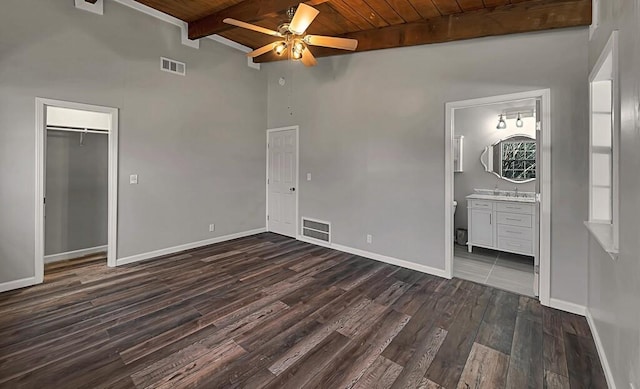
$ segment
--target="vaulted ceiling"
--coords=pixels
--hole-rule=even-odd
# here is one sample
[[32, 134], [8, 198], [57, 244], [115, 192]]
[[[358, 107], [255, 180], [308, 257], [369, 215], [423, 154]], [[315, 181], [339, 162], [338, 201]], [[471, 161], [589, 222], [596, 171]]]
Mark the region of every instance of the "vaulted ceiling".
[[[338, 36], [357, 39], [359, 43], [357, 51], [362, 51], [434, 43], [508, 34], [587, 25], [591, 24], [591, 0], [310, 0], [305, 3], [318, 9], [320, 13], [308, 30], [310, 34]], [[287, 20], [286, 12], [289, 7], [298, 5], [299, 0], [136, 0], [141, 3], [189, 23], [189, 38], [195, 39], [217, 34], [254, 49], [274, 41], [273, 37], [222, 23], [224, 18], [233, 18], [272, 29]], [[313, 50], [316, 57], [347, 53], [340, 50], [319, 48]], [[257, 63], [281, 59], [269, 53], [255, 59]]]

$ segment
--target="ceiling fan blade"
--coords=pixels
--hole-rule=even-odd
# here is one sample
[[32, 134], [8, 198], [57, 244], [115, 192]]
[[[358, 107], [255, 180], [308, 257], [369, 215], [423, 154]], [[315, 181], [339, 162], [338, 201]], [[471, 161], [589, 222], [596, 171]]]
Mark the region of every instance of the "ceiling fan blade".
[[316, 9], [303, 3], [300, 3], [289, 26], [289, 30], [293, 33], [297, 35], [302, 35], [307, 29], [319, 13], [320, 12]]
[[272, 50], [278, 42], [273, 42], [275, 43], [270, 43], [255, 50], [249, 53], [247, 53], [247, 57], [249, 57], [254, 58], [264, 54]]
[[224, 23], [251, 30], [265, 34], [278, 37], [283, 37], [279, 32], [262, 27], [230, 18], [227, 18], [223, 20]]
[[309, 45], [326, 47], [353, 51], [357, 49], [358, 41], [354, 39], [343, 38], [324, 36], [312, 35], [308, 35], [304, 37], [304, 41]]
[[308, 48], [304, 50], [302, 54], [301, 61], [305, 66], [310, 67], [317, 65], [317, 61], [309, 49]]

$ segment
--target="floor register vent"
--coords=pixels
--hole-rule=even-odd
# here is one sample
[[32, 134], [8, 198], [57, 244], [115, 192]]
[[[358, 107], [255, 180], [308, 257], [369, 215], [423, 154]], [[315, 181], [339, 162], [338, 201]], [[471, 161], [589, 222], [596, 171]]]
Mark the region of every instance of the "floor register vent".
[[302, 218], [302, 235], [309, 238], [327, 243], [331, 243], [331, 226], [329, 222], [327, 222], [306, 218]]

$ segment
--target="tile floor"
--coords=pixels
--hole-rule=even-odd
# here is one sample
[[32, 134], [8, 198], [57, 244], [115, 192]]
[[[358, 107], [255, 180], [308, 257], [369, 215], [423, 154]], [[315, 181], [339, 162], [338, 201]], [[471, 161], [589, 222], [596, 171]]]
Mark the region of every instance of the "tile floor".
[[488, 285], [516, 293], [529, 296], [534, 296], [533, 281], [534, 280], [533, 263], [534, 259], [531, 257], [474, 247], [472, 253], [469, 253], [466, 246], [461, 246], [456, 244], [454, 252], [454, 276], [464, 279]]

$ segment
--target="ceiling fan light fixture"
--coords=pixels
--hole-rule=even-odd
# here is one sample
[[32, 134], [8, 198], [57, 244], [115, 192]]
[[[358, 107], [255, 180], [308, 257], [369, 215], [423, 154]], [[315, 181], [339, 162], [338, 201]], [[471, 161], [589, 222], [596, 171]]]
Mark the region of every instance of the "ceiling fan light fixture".
[[287, 12], [289, 20], [279, 25], [275, 31], [256, 25], [230, 18], [226, 18], [222, 21], [227, 24], [279, 38], [280, 40], [255, 49], [247, 53], [248, 57], [255, 58], [272, 51], [278, 56], [285, 54], [286, 59], [298, 60], [308, 67], [317, 65], [317, 61], [309, 47], [316, 46], [345, 50], [355, 51], [359, 42], [355, 39], [326, 36], [310, 35], [306, 34], [307, 29], [318, 15], [318, 10], [304, 3], [300, 3], [297, 7], [290, 8]]
[[293, 59], [298, 60], [302, 59], [303, 53], [306, 48], [304, 44], [301, 40], [295, 40], [292, 46], [292, 55]]
[[274, 46], [274, 53], [275, 51], [276, 55], [281, 56], [285, 51], [287, 47], [287, 46], [286, 42], [280, 42]]

